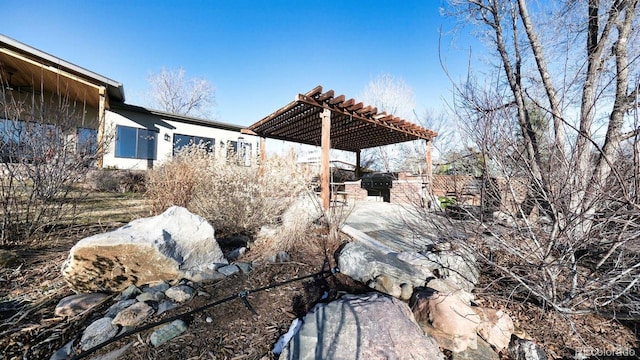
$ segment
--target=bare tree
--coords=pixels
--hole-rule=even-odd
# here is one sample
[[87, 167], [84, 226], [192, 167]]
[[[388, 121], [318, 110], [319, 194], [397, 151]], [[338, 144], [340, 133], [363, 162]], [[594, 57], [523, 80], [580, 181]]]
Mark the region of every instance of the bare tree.
[[501, 215], [513, 231], [490, 231], [491, 237], [479, 252], [484, 260], [515, 286], [514, 292], [522, 292], [559, 311], [580, 312], [622, 310], [630, 312], [640, 310], [640, 242], [638, 182], [639, 167], [637, 118], [640, 71], [638, 0], [603, 0], [567, 1], [556, 9], [553, 3], [536, 2], [534, 7], [525, 0], [451, 0], [454, 14], [473, 26], [495, 53], [496, 77], [482, 84], [471, 75], [465, 83], [456, 85], [456, 111], [466, 120], [468, 133], [482, 155], [486, 180], [493, 178], [503, 211]]
[[[389, 74], [381, 74], [374, 79], [370, 80], [360, 97], [363, 102], [367, 104], [375, 107], [381, 112], [385, 112], [403, 118], [408, 119], [412, 117], [415, 107], [415, 99], [414, 90], [407, 84], [402, 79], [398, 79]], [[367, 150], [363, 152], [362, 163], [363, 167], [389, 172], [397, 169], [399, 165], [403, 163], [407, 154], [414, 148], [405, 144], [394, 144]]]
[[152, 105], [156, 107], [160, 110], [175, 114], [206, 117], [211, 115], [212, 108], [215, 104], [215, 87], [207, 80], [203, 78], [197, 78], [185, 79], [185, 72], [184, 68], [172, 69], [163, 68], [157, 73], [152, 74], [148, 77], [148, 81], [151, 87], [150, 94]]

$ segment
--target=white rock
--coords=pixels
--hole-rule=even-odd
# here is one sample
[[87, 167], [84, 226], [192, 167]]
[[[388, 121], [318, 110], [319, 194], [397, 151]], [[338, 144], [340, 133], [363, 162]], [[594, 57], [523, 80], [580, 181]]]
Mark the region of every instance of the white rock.
[[179, 280], [206, 268], [213, 263], [228, 264], [215, 238], [214, 229], [206, 220], [184, 208], [174, 206], [157, 216], [135, 220], [119, 229], [80, 240], [71, 250], [67, 260], [63, 263], [62, 272], [65, 279], [77, 291], [110, 291], [119, 292], [131, 285], [141, 285], [158, 281]]
[[86, 328], [81, 338], [80, 344], [83, 351], [85, 351], [106, 341], [116, 336], [118, 329], [112, 322], [112, 318], [105, 317], [95, 321]]
[[195, 290], [189, 286], [183, 285], [178, 285], [170, 288], [165, 291], [165, 295], [169, 298], [177, 302], [184, 302], [190, 299], [194, 296]]
[[460, 248], [452, 248], [450, 244], [437, 244], [434, 248], [440, 247], [441, 251], [431, 252], [425, 252], [424, 254], [404, 252], [398, 255], [399, 259], [410, 263], [415, 266], [420, 266], [425, 268], [433, 273], [437, 273], [440, 278], [445, 278], [455, 283], [458, 287], [470, 292], [478, 281], [480, 275], [476, 265], [476, 256], [470, 252]]
[[367, 246], [358, 242], [352, 242], [345, 245], [339, 255], [338, 263], [339, 263], [340, 272], [377, 290], [399, 298], [406, 297], [411, 290], [415, 287], [424, 286], [427, 279], [434, 277], [427, 267], [417, 265], [401, 260], [396, 253], [384, 253], [376, 249]]

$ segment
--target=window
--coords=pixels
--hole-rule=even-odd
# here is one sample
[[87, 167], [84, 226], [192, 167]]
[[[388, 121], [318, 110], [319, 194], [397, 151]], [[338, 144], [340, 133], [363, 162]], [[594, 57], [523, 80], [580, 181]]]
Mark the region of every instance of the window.
[[208, 152], [211, 152], [215, 143], [215, 139], [196, 136], [185, 135], [179, 134], [174, 134], [173, 149], [173, 153], [174, 155], [183, 147], [195, 144], [198, 145], [203, 145]]
[[238, 143], [237, 141], [227, 140], [226, 145], [226, 157], [228, 161], [231, 160], [236, 160], [237, 158]]
[[227, 161], [238, 165], [251, 166], [252, 152], [252, 144], [244, 141], [243, 137], [239, 137], [238, 141], [228, 140], [226, 142], [226, 155]]
[[144, 129], [121, 126], [116, 126], [116, 138], [115, 157], [156, 160], [156, 156], [157, 132], [153, 130]]
[[26, 138], [25, 134], [26, 126], [25, 122], [17, 120], [0, 119], [0, 154], [2, 162], [16, 162], [26, 151], [26, 143], [25, 145]]
[[239, 160], [241, 165], [247, 166], [251, 166], [252, 152], [252, 144], [250, 143], [243, 142], [240, 147], [241, 147], [239, 155], [240, 156]]
[[45, 124], [34, 122], [27, 122], [20, 120], [16, 120], [0, 119], [0, 157], [3, 162], [25, 162], [44, 161], [53, 157], [59, 151], [64, 148], [64, 137], [62, 131], [52, 124]]
[[97, 130], [93, 129], [85, 128], [77, 128], [77, 153], [84, 155], [88, 155], [95, 154], [97, 150]]

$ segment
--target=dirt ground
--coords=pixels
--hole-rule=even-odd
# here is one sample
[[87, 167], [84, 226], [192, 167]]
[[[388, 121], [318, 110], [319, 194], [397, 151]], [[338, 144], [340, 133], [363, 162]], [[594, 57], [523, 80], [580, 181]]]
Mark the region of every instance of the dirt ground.
[[[90, 359], [129, 345], [128, 351], [119, 359], [270, 359], [277, 358], [270, 352], [279, 336], [286, 332], [292, 320], [303, 315], [319, 301], [330, 301], [343, 292], [364, 292], [368, 289], [338, 274], [314, 277], [248, 295], [247, 300], [254, 313], [238, 298], [203, 310], [183, 318], [189, 325], [187, 331], [180, 336], [156, 348], [149, 343], [152, 328], [119, 340], [84, 358]], [[0, 359], [49, 359], [52, 353], [74, 338], [78, 340], [82, 330], [103, 313], [104, 309], [80, 315], [70, 319], [55, 317], [53, 310], [60, 299], [73, 293], [60, 276], [60, 267], [71, 247], [81, 238], [123, 224], [126, 219], [122, 218], [115, 222], [103, 221], [101, 226], [87, 226], [76, 229], [74, 233], [21, 247], [9, 246], [3, 249], [18, 252], [17, 262], [0, 270]], [[526, 336], [541, 344], [552, 358], [572, 358], [574, 349], [578, 347], [597, 349], [635, 348], [638, 354], [637, 324], [629, 323], [624, 324], [593, 316], [569, 317], [546, 311], [527, 303], [515, 302], [478, 291], [477, 296], [479, 305], [504, 310], [514, 319], [519, 336]], [[199, 285], [200, 294], [185, 305], [151, 318], [148, 322], [154, 322], [184, 313], [230, 296], [236, 296], [241, 292], [315, 273], [334, 265], [332, 255], [345, 237], [331, 244], [325, 243], [326, 233], [318, 229], [309, 233], [306, 243], [290, 251], [291, 261], [280, 264], [270, 264], [259, 260], [259, 249], [251, 249], [245, 256], [256, 261], [252, 273], [234, 275], [220, 282]], [[503, 353], [502, 359], [509, 358]], [[326, 294], [328, 298], [320, 300]]]

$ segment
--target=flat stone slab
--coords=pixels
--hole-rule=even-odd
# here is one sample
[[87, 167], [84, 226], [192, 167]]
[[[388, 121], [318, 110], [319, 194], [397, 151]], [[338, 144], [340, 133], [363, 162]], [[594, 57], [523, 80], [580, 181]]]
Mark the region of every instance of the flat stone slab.
[[77, 294], [65, 297], [57, 305], [53, 313], [57, 316], [73, 316], [90, 309], [101, 303], [108, 295], [100, 293], [88, 293], [86, 294]]

